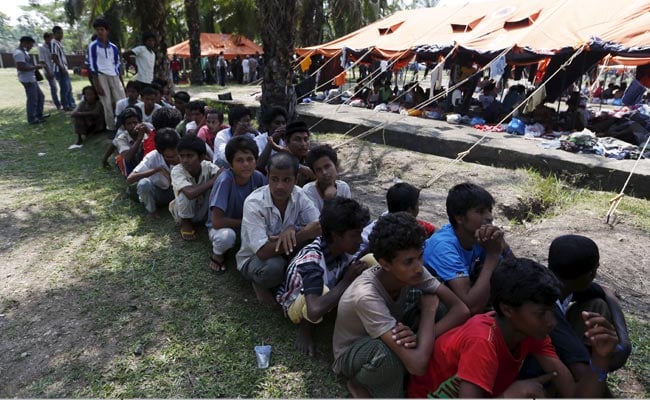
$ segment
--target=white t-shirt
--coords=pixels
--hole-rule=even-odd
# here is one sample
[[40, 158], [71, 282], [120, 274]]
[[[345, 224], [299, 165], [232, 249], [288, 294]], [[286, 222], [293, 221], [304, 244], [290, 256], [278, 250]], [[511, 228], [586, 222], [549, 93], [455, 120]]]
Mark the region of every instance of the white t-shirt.
[[[132, 172], [138, 173], [157, 168], [162, 166], [166, 171], [170, 172], [170, 166], [165, 161], [163, 156], [157, 150], [153, 150], [145, 155], [142, 161], [136, 166]], [[158, 172], [149, 177], [153, 184], [164, 191], [169, 188], [171, 184], [167, 178]]]
[[[303, 190], [305, 193], [312, 201], [318, 210], [321, 211], [324, 205], [324, 199], [320, 195], [316, 186], [316, 181], [311, 181], [313, 182], [309, 182], [303, 186]], [[340, 180], [335, 181], [337, 191], [336, 196], [341, 197], [350, 198], [352, 197], [350, 189], [347, 183]]]
[[151, 123], [152, 116], [155, 111], [163, 107], [158, 104], [154, 104], [154, 107], [151, 113], [147, 115], [145, 111], [144, 103], [141, 103], [137, 105], [142, 111], [142, 122]]
[[136, 66], [137, 68], [137, 73], [135, 78], [137, 81], [149, 84], [153, 81], [154, 76], [155, 58], [155, 52], [151, 50], [144, 45], [141, 45], [136, 47], [131, 50], [135, 55]]

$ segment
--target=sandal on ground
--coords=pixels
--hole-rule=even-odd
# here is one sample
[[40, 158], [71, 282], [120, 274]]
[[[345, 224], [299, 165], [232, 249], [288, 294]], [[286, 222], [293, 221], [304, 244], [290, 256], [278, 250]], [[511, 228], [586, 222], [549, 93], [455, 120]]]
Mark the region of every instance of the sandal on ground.
[[192, 241], [196, 239], [195, 232], [195, 230], [186, 231], [181, 229], [181, 231], [180, 231], [182, 239], [186, 241]]
[[216, 260], [214, 256], [211, 256], [210, 263], [210, 268], [212, 272], [219, 275], [223, 274], [227, 271], [227, 267], [225, 261], [226, 260], [221, 261], [217, 259]]

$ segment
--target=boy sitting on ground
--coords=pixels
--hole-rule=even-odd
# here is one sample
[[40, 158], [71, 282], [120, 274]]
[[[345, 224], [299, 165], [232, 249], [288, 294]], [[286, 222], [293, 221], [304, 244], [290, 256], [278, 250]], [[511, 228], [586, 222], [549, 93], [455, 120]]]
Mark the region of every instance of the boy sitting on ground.
[[369, 210], [350, 198], [336, 197], [325, 202], [319, 219], [322, 231], [322, 235], [301, 249], [289, 264], [284, 282], [277, 294], [276, 299], [292, 322], [300, 325], [295, 347], [304, 355], [314, 356], [315, 349], [312, 335], [316, 325], [321, 322], [324, 315], [336, 306], [344, 291], [367, 266], [363, 261], [353, 262], [352, 256], [358, 249], [361, 242], [361, 231], [369, 220]]
[[297, 182], [298, 186], [302, 187], [307, 183], [314, 180], [315, 176], [312, 170], [305, 165], [305, 159], [310, 149], [310, 132], [306, 123], [302, 121], [293, 121], [286, 126], [284, 141], [286, 143], [286, 147], [282, 148], [278, 145], [275, 151], [284, 151], [288, 152], [297, 158], [300, 163], [300, 168]]
[[119, 126], [112, 144], [117, 150], [118, 154], [116, 158], [116, 164], [125, 177], [129, 175], [133, 169], [137, 166], [144, 156], [143, 143], [148, 130], [147, 126], [141, 123], [139, 107], [128, 107], [118, 115], [116, 126]]
[[[354, 397], [379, 397], [398, 398], [404, 396], [404, 380], [406, 371], [417, 376], [423, 374], [427, 368], [427, 360], [433, 351], [434, 337], [462, 323], [470, 316], [467, 308], [448, 288], [441, 284], [422, 265], [422, 250], [425, 234], [412, 215], [405, 212], [397, 212], [380, 217], [370, 237], [370, 249], [379, 264], [366, 270], [348, 287], [339, 302], [333, 338], [334, 372], [343, 374], [348, 379], [348, 388]], [[440, 300], [450, 311], [436, 323], [434, 318]]]
[[156, 101], [158, 94], [157, 90], [149, 86], [146, 87], [141, 90], [142, 103], [137, 106], [142, 110], [142, 121], [144, 122], [151, 123], [153, 113], [161, 107]]
[[[591, 359], [590, 350], [591, 344], [585, 338], [585, 323], [582, 317], [582, 311], [598, 314], [614, 325], [619, 341], [607, 369], [610, 372], [618, 369], [624, 365], [631, 352], [631, 345], [623, 313], [615, 294], [609, 289], [594, 282], [600, 259], [598, 247], [594, 241], [586, 237], [578, 235], [564, 235], [554, 239], [549, 250], [548, 267], [559, 280], [561, 293], [553, 311], [557, 324], [550, 334], [551, 339], [558, 356], [571, 372], [575, 380], [579, 381], [589, 372]], [[528, 357], [519, 376], [525, 378], [537, 376], [542, 373], [541, 368], [534, 358]], [[611, 397], [611, 393], [605, 390], [595, 397]]]
[[216, 136], [216, 133], [223, 129], [224, 129], [223, 123], [224, 117], [222, 112], [218, 110], [211, 108], [207, 110], [205, 116], [206, 124], [198, 130], [197, 137], [204, 141], [213, 152], [214, 150], [214, 144]]
[[324, 201], [336, 197], [352, 198], [350, 189], [347, 183], [341, 180], [337, 180], [338, 168], [338, 159], [337, 154], [333, 148], [329, 145], [325, 144], [316, 147], [310, 150], [306, 157], [305, 162], [307, 166], [315, 173], [316, 181], [310, 182], [304, 185], [303, 189], [320, 211], [323, 207]]
[[105, 129], [104, 112], [96, 90], [91, 86], [87, 86], [82, 89], [83, 99], [71, 114], [74, 124], [74, 130], [78, 138], [76, 144], [80, 146], [83, 142], [82, 135], [87, 135], [103, 132]]
[[184, 135], [197, 135], [199, 128], [205, 125], [205, 110], [206, 106], [205, 102], [199, 100], [195, 100], [191, 101], [187, 104], [187, 108], [190, 117], [190, 121], [185, 126], [186, 130]]
[[268, 304], [277, 304], [271, 291], [283, 282], [288, 261], [292, 254], [321, 234], [320, 224], [318, 220], [319, 214], [313, 203], [296, 184], [298, 169], [298, 160], [288, 153], [282, 152], [272, 156], [269, 163], [268, 184], [252, 192], [245, 200], [242, 220], [241, 247], [237, 255], [237, 267], [244, 277], [252, 281], [258, 300]]
[[167, 206], [174, 198], [174, 193], [171, 186], [171, 179], [170, 172], [172, 167], [179, 163], [180, 159], [178, 154], [177, 147], [179, 139], [175, 131], [171, 128], [164, 128], [157, 131], [155, 138], [155, 145], [156, 149], [146, 154], [142, 160], [127, 177], [127, 183], [131, 185], [137, 182], [137, 193], [140, 201], [144, 206], [147, 212], [147, 217], [156, 219], [160, 217], [157, 212], [157, 206], [162, 205]]
[[424, 263], [433, 274], [441, 278], [468, 307], [473, 315], [483, 312], [488, 304], [490, 289], [490, 278], [501, 257], [513, 257], [512, 251], [505, 241], [503, 231], [492, 224], [493, 220], [492, 211], [495, 202], [490, 193], [480, 186], [470, 183], [463, 183], [453, 187], [449, 192], [446, 201], [446, 208], [450, 224], [445, 225], [426, 241], [424, 252]]
[[206, 152], [205, 143], [200, 139], [194, 136], [185, 136], [179, 140], [177, 148], [181, 163], [173, 167], [171, 174], [171, 180], [175, 198], [169, 205], [169, 209], [175, 221], [180, 224], [180, 229], [182, 240], [191, 241], [196, 238], [194, 226], [195, 223], [205, 223], [208, 213], [210, 192], [219, 172], [219, 168], [211, 162], [204, 159]]
[[[612, 325], [604, 318], [595, 313], [583, 312], [582, 317], [586, 326], [585, 337], [592, 347], [591, 367], [579, 381], [575, 382], [569, 370], [558, 358], [548, 335], [553, 329], [556, 322], [553, 312], [554, 305], [560, 295], [559, 282], [547, 268], [531, 260], [525, 259], [507, 259], [492, 273], [490, 286], [493, 307], [496, 312], [476, 315], [465, 323], [438, 338], [426, 372], [423, 376], [411, 376], [408, 385], [408, 397], [480, 398], [485, 397], [497, 397], [534, 398], [545, 397], [543, 384], [550, 381], [559, 392], [561, 397], [598, 397], [605, 386], [605, 377], [618, 339]], [[545, 374], [536, 378], [516, 381], [517, 375], [525, 357], [530, 354], [539, 362]]]
[[175, 128], [177, 132], [181, 137], [185, 135], [186, 131], [186, 125], [190, 120], [188, 109], [188, 104], [190, 101], [190, 96], [187, 92], [183, 91], [177, 91], [173, 96], [174, 104], [174, 108], [180, 111], [183, 118], [179, 124]]
[[[406, 182], [399, 182], [390, 187], [386, 193], [386, 202], [388, 211], [384, 212], [382, 215], [399, 212], [407, 212], [417, 218], [419, 213], [420, 193], [420, 189]], [[368, 246], [368, 239], [377, 221], [378, 220], [374, 220], [364, 228], [362, 235], [362, 243], [356, 257], [362, 256], [366, 253]], [[427, 221], [417, 219], [417, 223], [425, 229], [426, 238], [430, 237], [435, 231], [435, 226]]]
[[225, 153], [231, 168], [224, 170], [216, 180], [211, 191], [209, 204], [210, 212], [206, 225], [209, 230], [209, 237], [212, 243], [212, 255], [210, 263], [210, 267], [213, 272], [220, 274], [226, 272], [225, 256], [226, 252], [235, 246], [236, 240], [240, 235], [243, 213], [244, 201], [253, 191], [267, 184], [267, 180], [265, 176], [255, 169], [257, 161], [258, 149], [256, 143], [250, 138], [246, 136], [236, 136], [230, 140], [226, 146]]
[[[228, 113], [228, 121], [230, 126], [222, 127], [216, 134], [214, 141], [214, 151], [213, 162], [220, 167], [226, 168], [229, 166], [225, 156], [225, 148], [230, 139], [236, 136], [245, 135], [255, 139], [258, 134], [257, 130], [252, 126], [251, 121], [252, 113], [248, 108], [241, 106], [234, 106]], [[255, 142], [259, 148], [261, 143]], [[223, 121], [223, 115], [221, 115], [221, 124]]]
[[130, 107], [136, 106], [141, 107], [142, 102], [139, 99], [140, 94], [137, 88], [138, 84], [134, 81], [129, 81], [125, 88], [126, 98], [117, 101], [115, 105], [115, 119], [116, 125], [119, 129], [118, 117], [127, 107], [132, 106]]

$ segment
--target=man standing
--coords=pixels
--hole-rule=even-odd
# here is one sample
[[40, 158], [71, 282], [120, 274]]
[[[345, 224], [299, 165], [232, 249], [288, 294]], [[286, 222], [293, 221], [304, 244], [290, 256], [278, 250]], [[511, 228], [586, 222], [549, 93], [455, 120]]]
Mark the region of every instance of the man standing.
[[97, 39], [90, 44], [88, 48], [88, 58], [94, 85], [100, 97], [104, 112], [107, 130], [112, 131], [116, 130], [114, 114], [114, 107], [116, 102], [126, 97], [122, 80], [121, 72], [120, 53], [118, 47], [108, 40], [109, 25], [107, 21], [103, 19], [96, 19], [93, 25], [97, 35]]
[[28, 53], [33, 47], [35, 40], [30, 36], [24, 36], [20, 38], [20, 44], [13, 54], [19, 80], [25, 89], [27, 99], [26, 108], [27, 118], [29, 124], [36, 124], [44, 122], [45, 118], [49, 117], [49, 114], [43, 114], [44, 100], [44, 96], [38, 85], [36, 78], [35, 71], [41, 68], [41, 65], [35, 65], [31, 57]]
[[54, 64], [54, 73], [60, 88], [60, 98], [64, 111], [70, 111], [74, 110], [76, 106], [72, 90], [71, 82], [68, 71], [68, 65], [63, 46], [61, 42], [63, 35], [63, 30], [59, 25], [52, 28], [53, 39], [51, 42], [51, 48], [52, 60]]
[[51, 46], [52, 36], [53, 36], [51, 32], [45, 32], [43, 36], [44, 43], [38, 46], [39, 58], [39, 64], [41, 64], [43, 68], [50, 87], [51, 95], [53, 101], [58, 111], [63, 109], [57, 93], [57, 86], [54, 74], [54, 64], [52, 60]]
[[149, 85], [153, 82], [156, 55], [154, 50], [157, 42], [154, 33], [144, 33], [142, 39], [143, 45], [138, 46], [124, 53], [124, 58], [134, 58], [137, 70], [135, 78], [137, 85], [137, 89], [140, 93], [143, 88]]
[[242, 61], [243, 81], [244, 85], [250, 82], [250, 71], [249, 56], [245, 56], [245, 57]]

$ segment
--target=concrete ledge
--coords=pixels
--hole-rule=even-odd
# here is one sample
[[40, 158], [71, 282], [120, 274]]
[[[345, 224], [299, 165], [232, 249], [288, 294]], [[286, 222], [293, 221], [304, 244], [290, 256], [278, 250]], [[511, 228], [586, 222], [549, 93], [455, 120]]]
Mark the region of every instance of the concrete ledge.
[[[365, 109], [319, 103], [298, 104], [296, 111], [302, 119], [314, 126], [313, 131], [342, 133], [350, 131], [350, 135], [357, 136], [385, 122], [388, 127], [364, 137], [367, 141], [455, 159], [459, 153], [468, 150], [484, 133], [471, 127], [415, 117], [406, 117], [398, 114], [374, 111]], [[463, 159], [466, 161], [507, 168], [532, 168], [544, 174], [560, 174], [571, 177], [573, 183], [594, 189], [618, 192], [623, 186], [635, 162], [634, 160], [616, 160], [593, 154], [579, 154], [539, 147], [539, 141], [503, 133], [490, 133], [481, 144], [476, 147]], [[626, 194], [650, 199], [650, 160], [641, 160], [626, 190]], [[238, 96], [225, 104], [242, 104], [255, 110], [259, 110], [259, 103], [249, 96]]]

